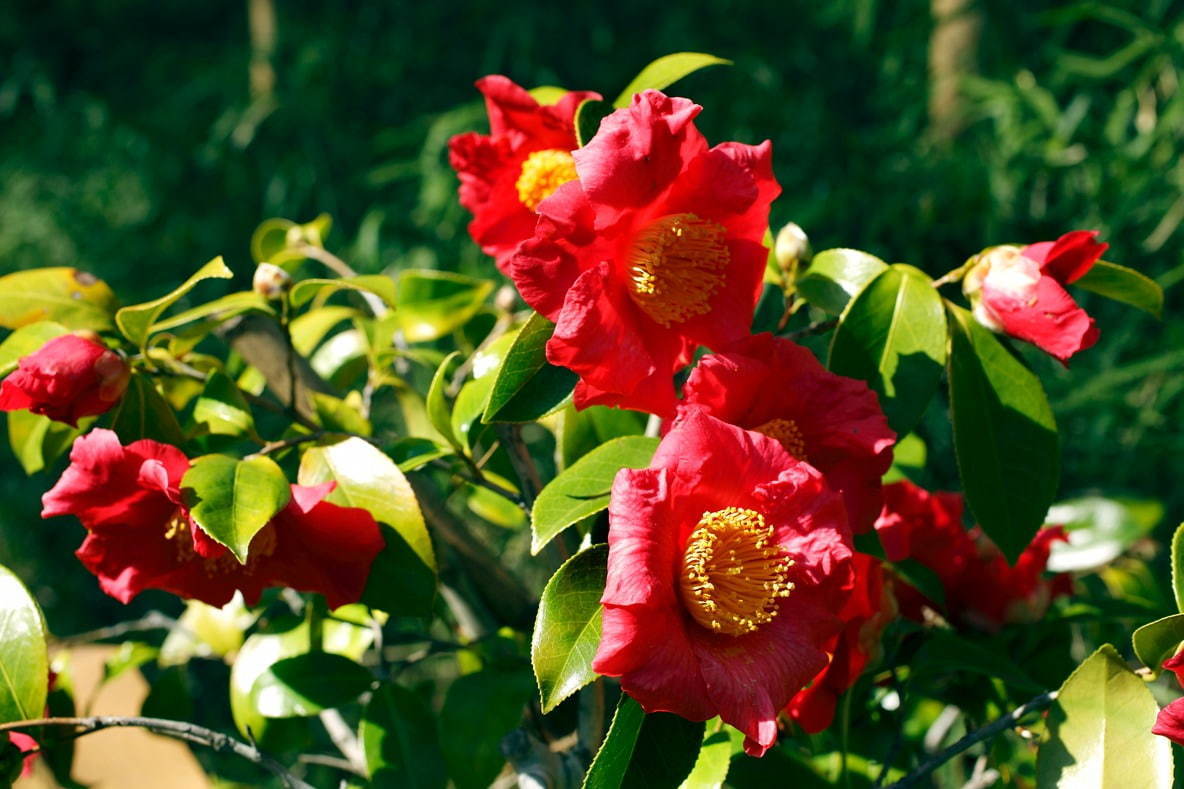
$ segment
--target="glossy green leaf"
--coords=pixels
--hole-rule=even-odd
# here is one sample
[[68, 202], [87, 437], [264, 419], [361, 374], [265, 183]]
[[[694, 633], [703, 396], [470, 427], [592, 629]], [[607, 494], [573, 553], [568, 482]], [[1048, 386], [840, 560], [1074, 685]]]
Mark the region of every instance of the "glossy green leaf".
[[361, 401], [357, 397], [357, 392], [352, 392], [350, 397], [344, 400], [324, 393], [314, 392], [311, 395], [318, 420], [325, 430], [368, 436], [372, 435], [372, 425], [360, 411]]
[[1150, 733], [1159, 708], [1144, 682], [1129, 669], [1113, 647], [1107, 644], [1092, 654], [1066, 680], [1047, 716], [1048, 735], [1038, 750], [1036, 778], [1038, 788], [1067, 787], [1078, 789], [1108, 789], [1112, 787], [1169, 788], [1173, 783], [1173, 760], [1170, 740]]
[[946, 359], [947, 327], [941, 298], [926, 275], [913, 267], [897, 264], [880, 273], [849, 302], [835, 330], [830, 348], [829, 368], [838, 374], [865, 380], [877, 394], [890, 426], [900, 435], [908, 433], [919, 420], [937, 388]]
[[21, 581], [7, 568], [0, 566], [0, 722], [6, 722], [35, 719], [43, 716], [48, 691], [49, 669], [46, 626], [39, 607]]
[[463, 446], [453, 431], [451, 417], [445, 395], [445, 389], [447, 385], [449, 368], [454, 359], [459, 356], [459, 352], [454, 351], [442, 361], [433, 376], [426, 398], [426, 408], [428, 419], [433, 427], [439, 432], [444, 439], [455, 448], [459, 449]]
[[0, 326], [11, 329], [46, 320], [57, 322], [70, 330], [85, 329], [100, 331], [111, 329], [118, 304], [117, 298], [108, 285], [91, 274], [71, 267], [53, 267], [20, 271], [0, 277]]
[[1163, 516], [1163, 505], [1152, 500], [1114, 499], [1098, 496], [1088, 496], [1056, 503], [1049, 511], [1045, 521], [1050, 524], [1062, 525], [1067, 529], [1069, 542], [1054, 542], [1047, 567], [1052, 572], [1079, 572], [1104, 566], [1116, 558], [1137, 541], [1151, 532]]
[[660, 786], [678, 787], [690, 774], [695, 765], [705, 728], [704, 722], [692, 722], [670, 713], [657, 713], [646, 715], [632, 698], [622, 695], [608, 733], [585, 777], [583, 789], [642, 789]]
[[306, 245], [323, 248], [324, 240], [332, 226], [332, 219], [330, 215], [323, 213], [308, 223], [300, 224], [284, 218], [270, 218], [261, 223], [253, 233], [250, 245], [252, 256], [255, 262], [270, 262], [277, 265], [305, 260], [305, 255], [296, 251], [299, 246]]
[[605, 443], [582, 458], [547, 484], [538, 495], [532, 509], [532, 552], [536, 554], [557, 534], [582, 519], [607, 507], [613, 479], [621, 468], [642, 468], [649, 464], [660, 439], [641, 436], [625, 436]]
[[534, 671], [539, 690], [543, 712], [547, 713], [569, 696], [597, 677], [591, 666], [601, 638], [602, 609], [599, 601], [605, 589], [607, 546], [597, 545], [577, 554], [563, 564], [548, 582], [541, 597], [532, 637], [531, 654]]
[[649, 64], [636, 76], [614, 101], [613, 106], [618, 108], [630, 106], [633, 95], [648, 89], [662, 90], [677, 81], [703, 68], [718, 65], [731, 65], [732, 61], [704, 53], [692, 52], [679, 52], [660, 57]]
[[347, 278], [329, 279], [314, 278], [302, 280], [294, 285], [289, 296], [292, 305], [296, 307], [302, 306], [317, 296], [330, 294], [340, 290], [353, 290], [378, 295], [387, 306], [394, 306], [396, 300], [395, 283], [391, 278], [383, 275], [362, 275]]
[[1162, 288], [1152, 279], [1133, 269], [1104, 261], [1097, 261], [1086, 274], [1072, 284], [1110, 299], [1132, 306], [1149, 313], [1157, 318], [1162, 317], [1164, 296]]
[[133, 372], [123, 397], [110, 414], [110, 425], [124, 444], [146, 438], [173, 445], [180, 445], [184, 440], [184, 436], [174, 411], [157, 389], [153, 380], [144, 374]]
[[220, 256], [208, 262], [181, 285], [168, 294], [155, 300], [122, 308], [115, 315], [115, 321], [121, 333], [133, 344], [143, 348], [155, 322], [166, 309], [190, 291], [195, 285], [204, 280], [213, 278], [230, 279], [233, 275]]
[[208, 377], [202, 392], [198, 397], [194, 405], [193, 417], [195, 422], [207, 425], [211, 434], [237, 436], [253, 434], [255, 429], [254, 421], [250, 408], [241, 392], [233, 381], [222, 372], [212, 371]]
[[[526, 514], [517, 501], [485, 487], [470, 484], [465, 486], [467, 491], [466, 504], [471, 511], [483, 519], [499, 527], [510, 529], [522, 528], [526, 522]], [[487, 479], [516, 494], [519, 493], [517, 486], [498, 474], [487, 470], [483, 472]]]
[[406, 270], [401, 273], [396, 284], [396, 303], [400, 326], [408, 342], [430, 341], [450, 333], [464, 324], [478, 312], [493, 288], [492, 282], [450, 272], [427, 270]]
[[594, 99], [587, 99], [578, 106], [574, 118], [578, 145], [583, 148], [595, 136], [603, 119], [615, 109], [605, 101]]
[[428, 706], [413, 692], [397, 684], [385, 684], [374, 693], [365, 710], [359, 731], [373, 787], [406, 787], [410, 789], [443, 789], [447, 781], [435, 720]]
[[290, 500], [290, 486], [283, 472], [275, 462], [265, 455], [242, 460], [223, 455], [208, 455], [195, 460], [182, 478], [182, 491], [192, 518], [207, 535], [230, 550], [241, 563], [246, 564], [251, 540]]
[[601, 406], [592, 406], [579, 411], [569, 404], [558, 414], [553, 417], [552, 429], [555, 429], [562, 468], [567, 468], [600, 445], [618, 437], [644, 434], [649, 415], [639, 412]]
[[219, 608], [196, 600], [187, 601], [184, 611], [161, 645], [158, 663], [163, 667], [182, 665], [194, 657], [223, 657], [237, 651], [243, 644], [246, 630], [255, 622], [256, 618], [245, 605], [241, 596], [236, 596], [231, 602]]
[[1013, 563], [1044, 523], [1059, 482], [1059, 446], [1056, 424], [1040, 381], [967, 311], [950, 304], [952, 337], [949, 370], [950, 403], [957, 460], [969, 508], [984, 531]]
[[9, 444], [25, 473], [30, 475], [42, 470], [50, 465], [70, 448], [76, 438], [84, 432], [96, 420], [92, 418], [80, 420], [78, 428], [51, 420], [47, 417], [22, 410], [8, 412], [7, 419]]
[[1154, 674], [1158, 674], [1164, 661], [1176, 654], [1184, 639], [1184, 614], [1173, 614], [1137, 628], [1132, 635], [1132, 643], [1135, 655]]
[[548, 364], [544, 349], [554, 330], [554, 324], [535, 312], [522, 327], [506, 352], [494, 378], [482, 418], [484, 422], [497, 421], [533, 421], [559, 406], [571, 393], [577, 379], [571, 371]]
[[360, 315], [360, 311], [354, 307], [338, 305], [329, 305], [322, 307], [310, 309], [293, 319], [289, 328], [295, 350], [302, 355], [307, 356], [311, 355], [335, 326]]
[[910, 433], [899, 439], [893, 449], [893, 464], [883, 478], [885, 484], [911, 478], [912, 475], [923, 473], [927, 460], [927, 447], [924, 441], [915, 433]]
[[457, 678], [448, 689], [440, 716], [441, 743], [449, 774], [458, 789], [486, 789], [501, 770], [505, 762], [500, 747], [501, 739], [519, 725], [532, 691], [532, 681], [526, 672], [486, 669]]
[[49, 341], [69, 332], [64, 326], [52, 321], [41, 321], [23, 326], [14, 331], [0, 343], [0, 377], [6, 376], [17, 368], [20, 359], [36, 352]]
[[318, 714], [323, 710], [341, 706], [354, 700], [369, 687], [372, 680], [371, 671], [343, 656], [327, 652], [310, 652], [276, 661], [255, 680], [252, 692], [258, 712], [268, 718], [306, 717]]
[[1171, 543], [1171, 571], [1173, 591], [1178, 610], [1184, 611], [1184, 524], [1180, 524], [1174, 533]]
[[473, 438], [483, 426], [480, 418], [485, 409], [497, 372], [518, 331], [514, 330], [499, 337], [473, 354], [470, 363], [471, 377], [461, 388], [454, 402], [450, 419], [452, 433], [466, 451], [471, 447]]
[[729, 770], [733, 748], [730, 736], [726, 731], [719, 730], [711, 731], [712, 726], [709, 722], [708, 729], [691, 772], [681, 784], [679, 789], [720, 789], [723, 785]]
[[617, 789], [622, 785], [645, 715], [640, 705], [629, 696], [622, 694], [608, 731], [585, 776], [582, 789]]
[[870, 282], [888, 269], [888, 265], [880, 259], [868, 253], [853, 249], [837, 248], [819, 252], [804, 271], [800, 272], [796, 280], [796, 292], [812, 305], [835, 315], [841, 314], [851, 298], [855, 296]]
[[173, 315], [166, 319], [154, 322], [152, 332], [168, 331], [200, 320], [204, 320], [216, 324], [249, 312], [258, 312], [274, 315], [274, 311], [263, 296], [253, 291], [244, 291], [231, 293], [206, 303]]

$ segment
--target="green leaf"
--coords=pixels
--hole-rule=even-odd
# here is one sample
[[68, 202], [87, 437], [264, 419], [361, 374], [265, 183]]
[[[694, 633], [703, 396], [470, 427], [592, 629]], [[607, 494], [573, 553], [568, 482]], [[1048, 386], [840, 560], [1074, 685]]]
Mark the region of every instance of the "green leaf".
[[888, 269], [888, 265], [880, 259], [868, 253], [853, 249], [837, 248], [822, 251], [815, 256], [809, 266], [796, 279], [796, 292], [812, 305], [835, 315], [841, 314], [849, 301], [854, 297], [870, 282]]
[[1170, 740], [1150, 733], [1159, 709], [1145, 683], [1129, 669], [1113, 647], [1107, 644], [1088, 657], [1066, 680], [1047, 717], [1048, 737], [1038, 749], [1036, 777], [1038, 788], [1069, 787], [1076, 789], [1106, 789], [1111, 787], [1170, 788], [1173, 782], [1173, 760]]
[[319, 422], [326, 430], [342, 432], [365, 436], [372, 435], [372, 424], [360, 412], [360, 398], [355, 403], [358, 393], [353, 391], [348, 398], [344, 400], [324, 393], [312, 392], [311, 395]]
[[280, 218], [270, 218], [261, 223], [253, 233], [250, 245], [252, 256], [256, 263], [269, 262], [278, 265], [286, 263], [294, 263], [305, 259], [304, 255], [295, 251], [296, 247], [304, 244], [323, 248], [324, 239], [328, 234], [332, 224], [332, 219], [329, 214], [322, 213], [308, 223], [298, 224], [288, 219]]
[[893, 449], [893, 464], [883, 478], [884, 484], [909, 479], [913, 475], [923, 473], [927, 460], [927, 447], [924, 441], [915, 433], [910, 433], [898, 439]]
[[391, 683], [384, 685], [375, 692], [365, 709], [359, 731], [373, 787], [406, 787], [410, 789], [443, 789], [447, 782], [443, 757], [436, 731], [436, 723], [428, 706], [413, 692], [399, 685]]
[[195, 460], [182, 478], [182, 491], [192, 518], [207, 535], [230, 550], [242, 565], [247, 563], [250, 541], [290, 500], [290, 486], [283, 472], [275, 462], [265, 455], [242, 460], [223, 455], [208, 455]]
[[531, 657], [544, 715], [570, 695], [597, 678], [591, 666], [601, 638], [602, 609], [599, 601], [605, 589], [607, 546], [597, 545], [577, 554], [562, 565], [547, 583], [542, 595], [532, 636]]
[[574, 118], [578, 146], [583, 147], [595, 136], [603, 119], [613, 112], [613, 106], [604, 101], [595, 99], [585, 99], [577, 108]]
[[463, 325], [478, 312], [493, 288], [493, 283], [450, 272], [427, 270], [407, 270], [402, 272], [397, 282], [395, 303], [398, 310], [400, 327], [409, 343], [433, 340], [448, 334]]
[[706, 734], [691, 772], [681, 784], [679, 789], [720, 789], [723, 785], [729, 770], [732, 753], [732, 744], [731, 739], [726, 731], [717, 730]]
[[120, 331], [133, 344], [143, 348], [155, 322], [166, 309], [186, 294], [198, 283], [204, 280], [214, 278], [230, 279], [233, 275], [220, 256], [208, 262], [180, 286], [168, 294], [155, 300], [122, 308], [115, 315], [115, 321]]
[[579, 411], [569, 404], [556, 417], [554, 426], [562, 468], [568, 468], [582, 457], [603, 443], [622, 436], [644, 434], [649, 415], [640, 412], [602, 406], [592, 406]]
[[1007, 652], [997, 647], [991, 638], [965, 639], [952, 631], [934, 630], [927, 633], [923, 645], [909, 661], [910, 682], [918, 681], [927, 676], [948, 677], [952, 674], [960, 677], [970, 673], [996, 680], [1000, 680], [1018, 691], [1026, 693], [1037, 693], [1045, 689], [1023, 670], [1023, 666], [1011, 660]]
[[890, 426], [900, 435], [910, 432], [920, 418], [937, 388], [946, 359], [947, 329], [941, 298], [927, 275], [912, 267], [896, 263], [876, 277], [849, 302], [834, 333], [830, 347], [829, 366], [835, 373], [867, 381], [877, 394]]
[[932, 602], [943, 609], [946, 603], [945, 592], [940, 579], [935, 570], [912, 558], [908, 558], [887, 564], [893, 571], [909, 584], [914, 587]]
[[1181, 524], [1174, 533], [1171, 543], [1171, 571], [1174, 596], [1179, 611], [1184, 611], [1184, 524]]
[[444, 392], [447, 382], [447, 372], [453, 360], [459, 356], [459, 351], [452, 351], [440, 364], [433, 376], [426, 398], [426, 409], [429, 422], [441, 435], [444, 439], [456, 449], [461, 450], [463, 446], [453, 431], [451, 418]]
[[950, 304], [952, 337], [949, 365], [950, 404], [956, 454], [967, 502], [979, 525], [1013, 563], [1043, 524], [1059, 482], [1059, 453], [1057, 428], [1040, 381], [967, 311]]
[[607, 442], [586, 455], [556, 477], [541, 490], [532, 508], [532, 553], [536, 554], [557, 534], [582, 519], [607, 508], [613, 479], [621, 468], [642, 468], [649, 464], [660, 439], [641, 436], [625, 436]]
[[1085, 289], [1110, 299], [1132, 306], [1149, 313], [1157, 318], [1161, 318], [1164, 296], [1162, 288], [1152, 279], [1133, 269], [1104, 261], [1097, 261], [1087, 273], [1073, 283]]
[[317, 714], [323, 710], [342, 706], [354, 700], [368, 688], [372, 680], [371, 671], [343, 656], [326, 652], [310, 652], [305, 654], [279, 660], [264, 670], [255, 681], [251, 692], [259, 713], [270, 718], [309, 717]]
[[1079, 572], [1101, 567], [1116, 558], [1138, 540], [1150, 533], [1162, 518], [1163, 508], [1160, 503], [1152, 500], [1112, 499], [1099, 496], [1088, 496], [1056, 503], [1049, 511], [1046, 523], [1064, 526], [1068, 532], [1069, 543], [1059, 542], [1053, 544], [1048, 569], [1053, 572]]
[[531, 678], [524, 672], [486, 669], [457, 678], [448, 689], [440, 716], [441, 743], [449, 773], [458, 789], [485, 789], [501, 770], [505, 760], [500, 749], [500, 743], [503, 737], [518, 726], [532, 691]]
[[174, 411], [156, 388], [152, 378], [134, 371], [122, 398], [111, 414], [111, 427], [119, 436], [123, 444], [146, 438], [173, 445], [180, 445], [185, 439]]
[[670, 713], [645, 714], [633, 699], [623, 694], [608, 733], [585, 778], [583, 789], [643, 789], [647, 787], [678, 786], [688, 777], [694, 767], [705, 730], [705, 723], [688, 721]]
[[96, 421], [92, 418], [80, 420], [78, 429], [52, 420], [47, 417], [22, 410], [8, 412], [7, 419], [9, 444], [26, 474], [31, 475], [49, 466], [71, 446], [76, 438], [88, 429]]
[[153, 324], [152, 332], [167, 331], [200, 320], [207, 320], [214, 324], [219, 323], [249, 312], [259, 312], [274, 315], [274, 311], [263, 296], [253, 291], [243, 291], [231, 293], [179, 313]]
[[1184, 614], [1175, 614], [1144, 625], [1135, 630], [1132, 636], [1132, 643], [1135, 655], [1154, 675], [1158, 674], [1164, 661], [1175, 655], [1184, 639]]
[[[516, 501], [484, 487], [469, 484], [465, 486], [467, 491], [466, 504], [473, 513], [495, 525], [509, 529], [517, 529], [525, 525], [526, 514]], [[484, 474], [487, 479], [516, 494], [518, 490], [516, 486], [508, 480], [493, 472], [486, 470]]]
[[343, 322], [357, 317], [361, 314], [359, 310], [351, 306], [331, 305], [308, 310], [291, 321], [289, 328], [295, 350], [302, 355], [309, 356], [334, 327]]
[[112, 680], [130, 669], [137, 668], [158, 658], [160, 649], [147, 643], [136, 641], [126, 641], [121, 643], [114, 653], [104, 662], [103, 671], [103, 683]]
[[71, 330], [79, 329], [106, 330], [113, 326], [112, 319], [118, 304], [117, 298], [108, 285], [91, 274], [71, 267], [54, 267], [20, 271], [0, 277], [0, 326], [11, 329], [16, 329], [35, 322], [50, 320], [60, 324]]
[[679, 52], [660, 57], [649, 64], [636, 76], [614, 101], [613, 106], [619, 108], [629, 106], [633, 95], [648, 89], [662, 90], [677, 81], [701, 69], [716, 65], [732, 65], [732, 61], [704, 53], [692, 52]]
[[518, 333], [505, 355], [496, 373], [481, 421], [524, 422], [534, 421], [553, 411], [568, 400], [578, 377], [568, 369], [549, 364], [545, 357], [545, 347], [554, 329], [554, 324], [535, 312]]
[[46, 625], [39, 607], [21, 581], [7, 568], [0, 566], [0, 723], [40, 718], [43, 714], [48, 690], [49, 668]]
[[559, 86], [545, 85], [533, 88], [528, 91], [532, 98], [542, 106], [553, 105], [563, 98], [570, 91]]
[[21, 327], [13, 332], [0, 343], [0, 377], [6, 376], [17, 368], [20, 359], [38, 351], [49, 341], [68, 332], [65, 327], [52, 321], [38, 321]]
[[454, 402], [450, 418], [451, 430], [466, 452], [472, 447], [472, 440], [483, 426], [480, 420], [494, 382], [496, 373], [516, 337], [517, 329], [499, 337], [473, 354], [470, 361], [471, 379], [462, 386]]
[[300, 307], [322, 293], [329, 294], [341, 290], [354, 290], [378, 295], [389, 306], [394, 306], [396, 301], [395, 283], [392, 279], [384, 275], [362, 275], [345, 278], [329, 279], [306, 279], [294, 284], [289, 297], [293, 307]]
[[256, 428], [250, 408], [241, 392], [233, 381], [223, 373], [215, 370], [209, 374], [202, 392], [195, 402], [193, 415], [195, 423], [206, 424], [211, 434], [237, 436], [253, 434]]

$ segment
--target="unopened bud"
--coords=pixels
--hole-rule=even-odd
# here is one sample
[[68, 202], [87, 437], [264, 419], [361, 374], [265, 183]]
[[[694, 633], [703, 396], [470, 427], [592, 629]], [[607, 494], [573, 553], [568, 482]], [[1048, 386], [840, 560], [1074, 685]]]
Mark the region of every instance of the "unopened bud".
[[283, 268], [264, 261], [257, 266], [253, 279], [253, 290], [269, 300], [281, 299], [291, 286], [291, 277]]
[[774, 247], [774, 255], [782, 272], [793, 273], [800, 264], [808, 264], [812, 256], [808, 237], [804, 230], [796, 223], [790, 222], [783, 227], [777, 235]]
[[517, 291], [512, 287], [504, 284], [497, 292], [494, 299], [495, 307], [502, 312], [509, 312], [513, 311], [517, 303]]
[[118, 401], [123, 395], [130, 381], [131, 371], [124, 359], [116, 352], [108, 350], [94, 362], [93, 369], [98, 380], [99, 389], [98, 394], [101, 399], [110, 402]]

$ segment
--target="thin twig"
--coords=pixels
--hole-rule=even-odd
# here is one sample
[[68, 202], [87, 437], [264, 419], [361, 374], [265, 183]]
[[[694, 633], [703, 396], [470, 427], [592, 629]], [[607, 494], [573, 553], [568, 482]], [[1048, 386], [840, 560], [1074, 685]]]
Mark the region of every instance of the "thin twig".
[[319, 440], [328, 434], [328, 431], [320, 430], [316, 430], [311, 433], [294, 436], [280, 440], [268, 442], [260, 449], [247, 458], [251, 458], [270, 454], [305, 443], [314, 442]]
[[157, 611], [153, 611], [140, 618], [77, 634], [56, 639], [56, 643], [63, 645], [89, 643], [119, 637], [130, 633], [154, 630], [170, 630], [177, 626], [177, 620]]
[[[318, 261], [343, 278], [357, 277], [357, 272], [342, 259], [320, 247], [309, 245], [304, 245], [297, 248], [298, 252], [311, 259]], [[380, 298], [374, 294], [366, 291], [358, 291], [375, 317], [383, 317], [389, 310]]]
[[838, 319], [830, 319], [819, 321], [784, 335], [788, 338], [795, 339], [820, 334], [830, 330], [838, 325]]
[[[488, 478], [478, 469], [474, 474], [472, 466], [466, 463], [466, 467], [470, 471], [470, 475], [466, 476], [458, 474], [471, 484], [487, 489], [513, 502], [526, 512], [530, 512], [521, 496], [512, 490], [501, 485]], [[429, 462], [431, 466], [453, 473], [457, 473], [457, 468], [442, 458], [436, 458]]]
[[525, 504], [530, 508], [542, 487], [541, 477], [528, 448], [521, 438], [521, 429], [520, 425], [499, 423], [495, 428], [501, 442], [505, 447], [512, 466], [519, 480]]
[[1019, 720], [1027, 714], [1047, 708], [1057, 698], [1057, 691], [1049, 691], [1034, 698], [1007, 714], [987, 725], [970, 733], [932, 757], [899, 781], [891, 785], [888, 789], [903, 789], [915, 785], [947, 761], [978, 743], [986, 740], [1016, 725]]
[[299, 789], [314, 789], [311, 785], [293, 775], [281, 764], [255, 747], [223, 733], [187, 722], [136, 716], [95, 716], [91, 717], [65, 717], [36, 719], [0, 724], [0, 732], [32, 729], [45, 726], [71, 727], [82, 730], [79, 736], [109, 728], [122, 727], [144, 728], [155, 733], [207, 747], [217, 752], [229, 751], [240, 757], [259, 765], [278, 777], [288, 787]]

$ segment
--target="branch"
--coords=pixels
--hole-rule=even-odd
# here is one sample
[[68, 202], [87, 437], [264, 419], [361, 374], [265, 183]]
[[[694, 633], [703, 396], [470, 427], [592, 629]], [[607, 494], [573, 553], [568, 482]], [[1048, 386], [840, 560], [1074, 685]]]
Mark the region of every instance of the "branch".
[[1042, 710], [1050, 706], [1057, 696], [1057, 691], [1049, 691], [1030, 700], [1006, 715], [979, 729], [968, 734], [934, 756], [896, 783], [892, 784], [888, 789], [904, 789], [915, 785], [947, 761], [978, 743], [991, 738], [1012, 727], [1024, 716], [1032, 712]]
[[177, 620], [157, 611], [152, 611], [139, 619], [128, 621], [81, 633], [56, 639], [57, 643], [65, 645], [99, 641], [122, 636], [130, 633], [161, 629], [170, 630], [177, 625]]
[[533, 506], [534, 501], [543, 486], [540, 475], [528, 448], [521, 438], [521, 427], [516, 424], [497, 423], [496, 429], [499, 439], [505, 448], [511, 464], [520, 483], [525, 509], [530, 510]]
[[146, 717], [94, 716], [90, 717], [66, 717], [37, 719], [0, 724], [0, 732], [49, 726], [71, 727], [83, 730], [76, 733], [80, 736], [109, 728], [122, 727], [137, 727], [180, 740], [208, 747], [217, 752], [229, 751], [268, 770], [292, 789], [315, 789], [311, 785], [293, 775], [281, 764], [255, 747], [228, 735], [192, 723]]

